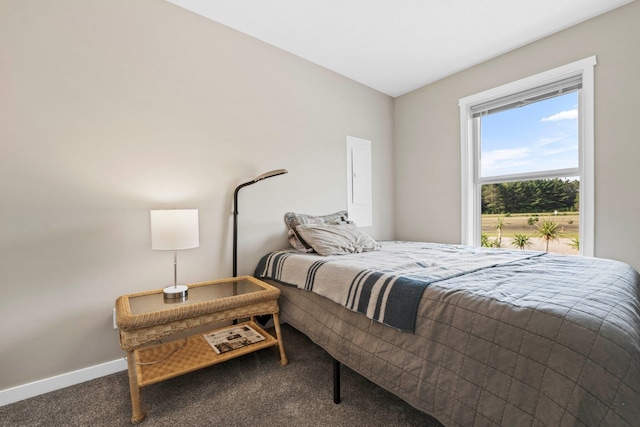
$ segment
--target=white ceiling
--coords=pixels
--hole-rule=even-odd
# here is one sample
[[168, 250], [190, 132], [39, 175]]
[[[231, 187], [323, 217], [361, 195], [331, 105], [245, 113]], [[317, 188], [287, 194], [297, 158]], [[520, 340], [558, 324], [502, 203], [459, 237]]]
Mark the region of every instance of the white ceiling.
[[167, 0], [173, 3], [341, 74], [368, 86], [395, 97], [628, 3], [633, 0]]

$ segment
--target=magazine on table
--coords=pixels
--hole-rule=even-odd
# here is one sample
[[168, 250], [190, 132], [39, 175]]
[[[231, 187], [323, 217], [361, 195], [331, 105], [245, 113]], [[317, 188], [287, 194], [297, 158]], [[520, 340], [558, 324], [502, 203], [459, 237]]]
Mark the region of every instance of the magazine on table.
[[207, 342], [218, 355], [232, 350], [238, 349], [251, 344], [262, 341], [266, 338], [263, 336], [248, 325], [240, 325], [215, 332], [209, 333], [203, 335]]

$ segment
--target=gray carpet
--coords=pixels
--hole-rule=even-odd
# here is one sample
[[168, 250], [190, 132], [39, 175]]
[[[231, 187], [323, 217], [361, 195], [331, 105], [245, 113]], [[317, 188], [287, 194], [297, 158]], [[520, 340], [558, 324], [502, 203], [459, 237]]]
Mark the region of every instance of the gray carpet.
[[[342, 402], [337, 405], [333, 403], [331, 358], [320, 348], [290, 326], [283, 324], [283, 339], [289, 362], [287, 366], [280, 366], [276, 348], [270, 348], [170, 380], [143, 388], [141, 392], [143, 407], [148, 416], [140, 426], [253, 426], [257, 425], [272, 426], [418, 426], [435, 427], [440, 425], [437, 421], [343, 366], [342, 371]], [[121, 372], [6, 406], [0, 408], [0, 426], [130, 426], [131, 410], [126, 372]]]

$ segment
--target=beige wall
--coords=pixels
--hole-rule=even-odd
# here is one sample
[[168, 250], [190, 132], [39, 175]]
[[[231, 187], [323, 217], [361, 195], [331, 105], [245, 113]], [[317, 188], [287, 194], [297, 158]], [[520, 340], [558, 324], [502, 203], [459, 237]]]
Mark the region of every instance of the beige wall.
[[179, 253], [179, 277], [187, 283], [231, 275], [231, 200], [234, 187], [269, 169], [287, 168], [289, 173], [243, 189], [240, 194], [240, 274], [250, 274], [261, 252], [286, 245], [281, 215], [288, 210], [322, 214], [346, 207], [346, 134], [373, 141], [374, 227], [367, 230], [375, 237], [454, 242], [460, 240], [460, 148], [458, 98], [596, 54], [596, 255], [624, 260], [640, 269], [639, 170], [640, 143], [636, 126], [640, 40], [636, 24], [640, 19], [640, 6], [637, 2], [396, 99], [392, 99], [338, 75], [160, 0], [86, 2], [75, 0], [0, 0], [0, 366], [0, 390], [122, 357], [116, 333], [111, 326], [111, 310], [117, 295], [162, 287], [172, 280], [171, 253], [150, 250], [148, 209], [187, 207], [200, 209], [201, 247]]
[[116, 298], [122, 294], [162, 287], [173, 280], [172, 253], [150, 250], [149, 209], [183, 207], [200, 209], [201, 247], [178, 253], [179, 278], [186, 283], [231, 276], [232, 189], [264, 171], [287, 167], [289, 174], [264, 181], [240, 191], [240, 274], [251, 274], [261, 253], [287, 245], [282, 216], [287, 210], [320, 214], [346, 208], [346, 135], [372, 140], [374, 184], [374, 226], [366, 230], [379, 239], [393, 238], [392, 98], [161, 0], [46, 1], [36, 0], [0, 0], [0, 385], [0, 390], [123, 357], [110, 315]]
[[598, 64], [595, 71], [595, 256], [619, 259], [640, 269], [640, 169], [637, 162], [640, 157], [640, 133], [638, 129], [638, 103], [640, 95], [640, 2], [633, 3], [417, 90], [396, 99], [395, 116], [396, 238], [402, 239], [460, 243], [461, 174], [459, 109], [458, 99], [596, 54]]

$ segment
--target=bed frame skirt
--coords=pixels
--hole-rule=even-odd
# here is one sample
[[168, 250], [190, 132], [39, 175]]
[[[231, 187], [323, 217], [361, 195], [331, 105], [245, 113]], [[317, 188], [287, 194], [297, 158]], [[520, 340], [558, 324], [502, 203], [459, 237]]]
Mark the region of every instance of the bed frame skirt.
[[[403, 354], [392, 347], [394, 343], [409, 338], [413, 340], [418, 339], [414, 334], [402, 332], [369, 319], [362, 315], [347, 309], [321, 296], [270, 280], [261, 279], [281, 289], [281, 295], [279, 300], [281, 320], [289, 324], [307, 336], [336, 360], [368, 379], [377, 385], [401, 398], [414, 407], [437, 419], [438, 408], [428, 402], [435, 402], [436, 395], [440, 393], [441, 411], [446, 411], [450, 404], [445, 397], [429, 384], [418, 381], [416, 372], [410, 374], [403, 372], [407, 367], [403, 365], [406, 357], [413, 357], [408, 354]], [[432, 397], [426, 400], [422, 396], [426, 393]], [[334, 402], [338, 390], [334, 390]]]

